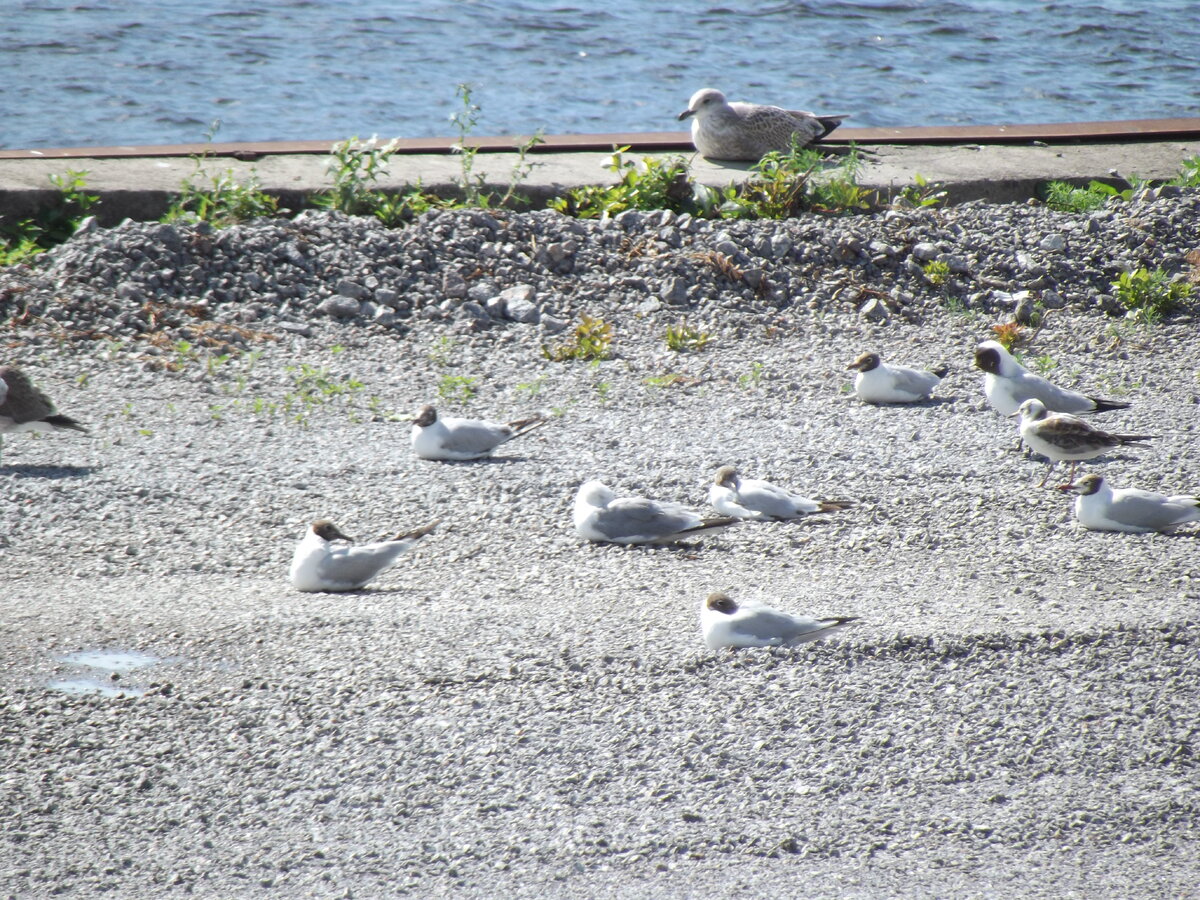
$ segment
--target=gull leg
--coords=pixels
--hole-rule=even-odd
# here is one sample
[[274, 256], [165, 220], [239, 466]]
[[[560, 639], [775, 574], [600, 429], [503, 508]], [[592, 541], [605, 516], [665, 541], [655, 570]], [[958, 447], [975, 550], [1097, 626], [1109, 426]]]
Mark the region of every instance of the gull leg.
[[1057, 462], [1052, 460], [1042, 480], [1038, 486], [1040, 487], [1044, 487], [1051, 473], [1057, 465]]

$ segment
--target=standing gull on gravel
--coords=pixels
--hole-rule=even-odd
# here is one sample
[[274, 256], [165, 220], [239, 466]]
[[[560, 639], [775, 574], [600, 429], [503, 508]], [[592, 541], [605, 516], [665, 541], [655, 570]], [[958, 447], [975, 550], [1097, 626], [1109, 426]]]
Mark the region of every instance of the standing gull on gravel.
[[911, 403], [928, 399], [932, 392], [949, 371], [946, 365], [930, 371], [883, 363], [878, 353], [865, 352], [846, 368], [859, 370], [854, 382], [854, 390], [859, 399], [872, 404]]
[[1078, 494], [1074, 506], [1076, 518], [1083, 527], [1092, 530], [1138, 533], [1167, 532], [1185, 523], [1200, 521], [1200, 495], [1185, 495], [1171, 496], [1135, 488], [1115, 489], [1110, 487], [1101, 475], [1089, 474], [1075, 482], [1058, 486], [1060, 490]]
[[1041, 401], [1048, 411], [1076, 414], [1127, 408], [1129, 403], [1096, 398], [1060, 387], [1025, 369], [998, 341], [988, 340], [978, 345], [975, 354], [975, 365], [985, 373], [984, 390], [992, 409], [1005, 416], [1013, 416], [1024, 401], [1034, 399]]
[[725, 647], [791, 646], [821, 639], [857, 620], [857, 617], [814, 618], [787, 614], [754, 600], [736, 602], [725, 593], [717, 592], [709, 595], [701, 607], [700, 622], [704, 640], [709, 649], [715, 650]]
[[692, 95], [687, 109], [678, 115], [679, 121], [692, 117], [692, 139], [697, 150], [707, 159], [757, 161], [771, 151], [787, 152], [792, 147], [793, 136], [798, 146], [805, 146], [824, 137], [840, 125], [845, 116], [821, 116], [805, 111], [790, 111], [779, 107], [738, 102], [729, 103], [721, 91], [714, 89], [702, 89]]
[[709, 500], [717, 512], [725, 516], [763, 521], [777, 521], [792, 520], [815, 514], [843, 510], [855, 505], [849, 501], [820, 501], [807, 498], [763, 480], [743, 478], [734, 466], [724, 466], [717, 470], [709, 490]]
[[360, 589], [395, 562], [437, 526], [437, 520], [415, 530], [401, 533], [385, 541], [359, 545], [334, 545], [334, 541], [353, 542], [331, 520], [322, 519], [314, 522], [296, 548], [289, 572], [291, 583], [297, 590], [305, 592], [340, 592]]
[[546, 423], [544, 419], [537, 417], [519, 420], [504, 424], [481, 420], [447, 417], [440, 417], [432, 405], [424, 405], [412, 420], [411, 440], [414, 451], [419, 458], [431, 460], [472, 460], [490, 456], [496, 448], [510, 440], [528, 433]]
[[1072, 461], [1068, 481], [1072, 480], [1079, 461], [1094, 458], [1108, 451], [1127, 444], [1144, 442], [1153, 439], [1152, 435], [1115, 434], [1103, 431], [1075, 416], [1063, 413], [1051, 414], [1040, 400], [1030, 399], [1023, 402], [1015, 414], [1020, 416], [1020, 436], [1033, 451], [1050, 459], [1051, 463], [1039, 486], [1044, 485], [1054, 467], [1061, 461]]
[[53, 403], [45, 393], [35, 386], [24, 372], [13, 366], [2, 366], [0, 370], [0, 434], [33, 431], [45, 432], [71, 430], [87, 433], [88, 428], [72, 418], [58, 413]]
[[655, 501], [638, 497], [617, 498], [616, 493], [598, 480], [590, 480], [579, 487], [574, 504], [573, 521], [578, 534], [588, 541], [627, 544], [668, 544], [711, 533], [737, 523], [739, 519], [731, 517], [705, 517], [699, 512], [676, 503]]

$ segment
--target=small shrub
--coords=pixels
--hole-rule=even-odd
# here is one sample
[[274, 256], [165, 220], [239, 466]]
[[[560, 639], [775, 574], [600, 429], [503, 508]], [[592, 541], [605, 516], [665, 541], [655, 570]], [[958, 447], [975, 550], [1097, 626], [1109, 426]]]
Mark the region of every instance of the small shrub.
[[445, 402], [458, 402], [467, 403], [475, 394], [475, 384], [479, 378], [475, 376], [460, 376], [445, 374], [440, 379], [437, 392], [440, 399]]
[[181, 184], [181, 191], [162, 219], [166, 222], [206, 222], [219, 227], [233, 224], [254, 218], [274, 216], [279, 213], [277, 199], [262, 192], [256, 173], [251, 172], [249, 183], [238, 182], [233, 168], [212, 175], [205, 170], [203, 164], [204, 156], [194, 157], [196, 166], [192, 175], [185, 177]]
[[594, 318], [585, 314], [581, 318], [580, 324], [576, 327], [570, 340], [553, 348], [543, 344], [542, 350], [544, 357], [552, 361], [583, 360], [605, 360], [611, 356], [612, 325], [599, 318]]
[[1178, 175], [1166, 183], [1169, 185], [1186, 188], [1200, 187], [1200, 155], [1195, 155], [1183, 161]]
[[1025, 339], [1025, 327], [1014, 321], [1009, 322], [993, 325], [992, 330], [996, 340], [1007, 350], [1011, 352], [1015, 347]]
[[914, 184], [904, 186], [892, 201], [894, 206], [910, 208], [928, 208], [942, 203], [947, 198], [947, 191], [938, 189], [938, 185], [932, 185], [919, 173], [914, 173]]
[[1103, 206], [1111, 197], [1128, 201], [1133, 196], [1133, 189], [1120, 190], [1103, 182], [1093, 180], [1085, 187], [1077, 187], [1065, 182], [1051, 181], [1044, 186], [1044, 201], [1049, 208], [1062, 212], [1082, 213], [1091, 211]]
[[36, 215], [0, 229], [0, 267], [25, 261], [65, 241], [73, 235], [85, 214], [99, 202], [99, 195], [86, 193], [86, 170], [67, 170], [66, 175], [52, 175], [48, 178], [61, 195], [58, 204], [38, 211]]
[[1126, 309], [1128, 318], [1148, 324], [1156, 322], [1165, 314], [1171, 311], [1192, 294], [1192, 284], [1180, 281], [1172, 281], [1161, 267], [1151, 271], [1144, 268], [1140, 268], [1132, 272], [1123, 272], [1112, 285], [1116, 298]]
[[677, 325], [669, 326], [666, 331], [665, 338], [668, 348], [676, 352], [698, 351], [703, 349], [709, 341], [711, 337], [707, 332], [703, 332], [689, 325], [681, 320]]
[[935, 286], [942, 286], [948, 281], [950, 274], [950, 268], [947, 262], [939, 260], [931, 260], [924, 265], [923, 270], [924, 276], [929, 283]]
[[724, 218], [788, 218], [807, 210], [829, 213], [842, 213], [871, 208], [875, 194], [858, 186], [856, 180], [861, 161], [854, 149], [834, 168], [824, 168], [824, 157], [818, 149], [793, 145], [789, 152], [770, 152], [751, 168], [752, 175], [742, 186], [730, 185], [719, 191], [704, 189], [704, 207], [707, 214]]
[[323, 209], [339, 211], [349, 215], [372, 215], [389, 227], [396, 226], [434, 207], [445, 205], [438, 198], [424, 192], [420, 185], [401, 194], [390, 194], [373, 187], [386, 170], [387, 162], [396, 151], [396, 141], [381, 144], [374, 136], [364, 142], [355, 137], [333, 145], [326, 169], [332, 178], [333, 187], [317, 193], [310, 198], [314, 206]]

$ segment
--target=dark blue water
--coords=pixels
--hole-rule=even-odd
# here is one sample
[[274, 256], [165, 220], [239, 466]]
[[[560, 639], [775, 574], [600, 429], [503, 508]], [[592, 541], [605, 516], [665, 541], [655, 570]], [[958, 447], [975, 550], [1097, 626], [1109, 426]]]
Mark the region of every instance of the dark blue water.
[[1200, 114], [1200, 11], [1195, 0], [1056, 2], [913, 0], [703, 3], [627, 0], [588, 3], [533, 0], [90, 0], [75, 4], [43, 0], [0, 0], [0, 148], [198, 142], [216, 119], [219, 141], [339, 139], [355, 135], [420, 137], [452, 134], [456, 83], [470, 82], [481, 110], [475, 134], [528, 133], [540, 126], [550, 133], [683, 130], [674, 119], [695, 89], [712, 85], [739, 99], [853, 114], [852, 124], [866, 126], [1108, 120]]

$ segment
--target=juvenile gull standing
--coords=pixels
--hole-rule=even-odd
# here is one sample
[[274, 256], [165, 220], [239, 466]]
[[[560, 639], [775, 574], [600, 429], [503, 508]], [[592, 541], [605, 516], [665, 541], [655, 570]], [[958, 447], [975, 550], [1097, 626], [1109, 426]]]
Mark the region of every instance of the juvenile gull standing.
[[792, 146], [793, 135], [798, 146], [805, 146], [824, 137], [840, 125], [845, 116], [819, 116], [810, 112], [785, 110], [779, 107], [738, 102], [729, 103], [721, 91], [709, 88], [700, 90], [692, 95], [687, 109], [678, 115], [679, 121], [692, 117], [692, 137], [695, 147], [704, 157], [713, 159], [757, 161], [771, 151], [787, 152]]
[[33, 431], [45, 432], [71, 430], [87, 433], [88, 429], [72, 418], [58, 413], [53, 403], [19, 368], [4, 365], [0, 370], [0, 434]]
[[472, 460], [490, 456], [497, 447], [544, 424], [546, 420], [536, 417], [501, 424], [488, 421], [450, 417], [440, 417], [432, 405], [424, 405], [412, 420], [411, 440], [414, 451], [419, 458], [433, 460]]
[[867, 351], [846, 368], [859, 370], [853, 385], [856, 395], [865, 402], [874, 404], [911, 403], [927, 399], [947, 373], [947, 367], [943, 366], [931, 371], [883, 363], [879, 354]]
[[1029, 399], [1022, 403], [1015, 414], [1020, 416], [1020, 434], [1025, 443], [1035, 452], [1047, 457], [1052, 462], [1039, 486], [1044, 485], [1054, 467], [1061, 461], [1072, 461], [1068, 481], [1072, 480], [1079, 461], [1093, 458], [1122, 445], [1147, 441], [1155, 436], [1108, 433], [1096, 428], [1078, 417], [1063, 413], [1051, 414], [1039, 399]]
[[717, 470], [709, 490], [710, 502], [719, 513], [726, 516], [764, 521], [778, 521], [798, 519], [809, 515], [846, 509], [855, 504], [848, 501], [820, 501], [807, 498], [763, 480], [743, 478], [734, 466], [724, 466]]
[[714, 650], [726, 647], [790, 646], [821, 639], [857, 620], [857, 617], [845, 617], [815, 618], [789, 615], [752, 599], [737, 603], [725, 593], [717, 592], [709, 595], [702, 606], [700, 619], [703, 638], [708, 648]]
[[1013, 416], [1024, 401], [1034, 399], [1041, 401], [1048, 411], [1076, 414], [1127, 408], [1130, 403], [1100, 399], [1060, 387], [1026, 369], [998, 341], [990, 340], [978, 344], [975, 354], [975, 365], [985, 373], [984, 390], [992, 409], [1005, 416]]
[[704, 517], [698, 512], [676, 503], [660, 502], [638, 497], [617, 498], [616, 493], [598, 480], [589, 480], [579, 488], [574, 504], [573, 521], [578, 534], [589, 541], [625, 544], [668, 544], [716, 531], [737, 523], [738, 519], [731, 517]]
[[1190, 522], [1200, 521], [1200, 495], [1188, 496], [1184, 495], [1172, 496], [1134, 488], [1112, 489], [1099, 474], [1089, 474], [1072, 483], [1061, 485], [1059, 490], [1077, 493], [1074, 509], [1078, 522], [1086, 529], [1134, 533], [1165, 532]]
[[433, 531], [438, 523], [435, 521], [415, 530], [398, 534], [385, 541], [359, 545], [333, 545], [334, 541], [353, 542], [331, 520], [323, 519], [314, 522], [296, 548], [289, 573], [291, 583], [297, 590], [305, 592], [335, 592], [356, 590], [363, 587], [410, 549], [422, 538]]

